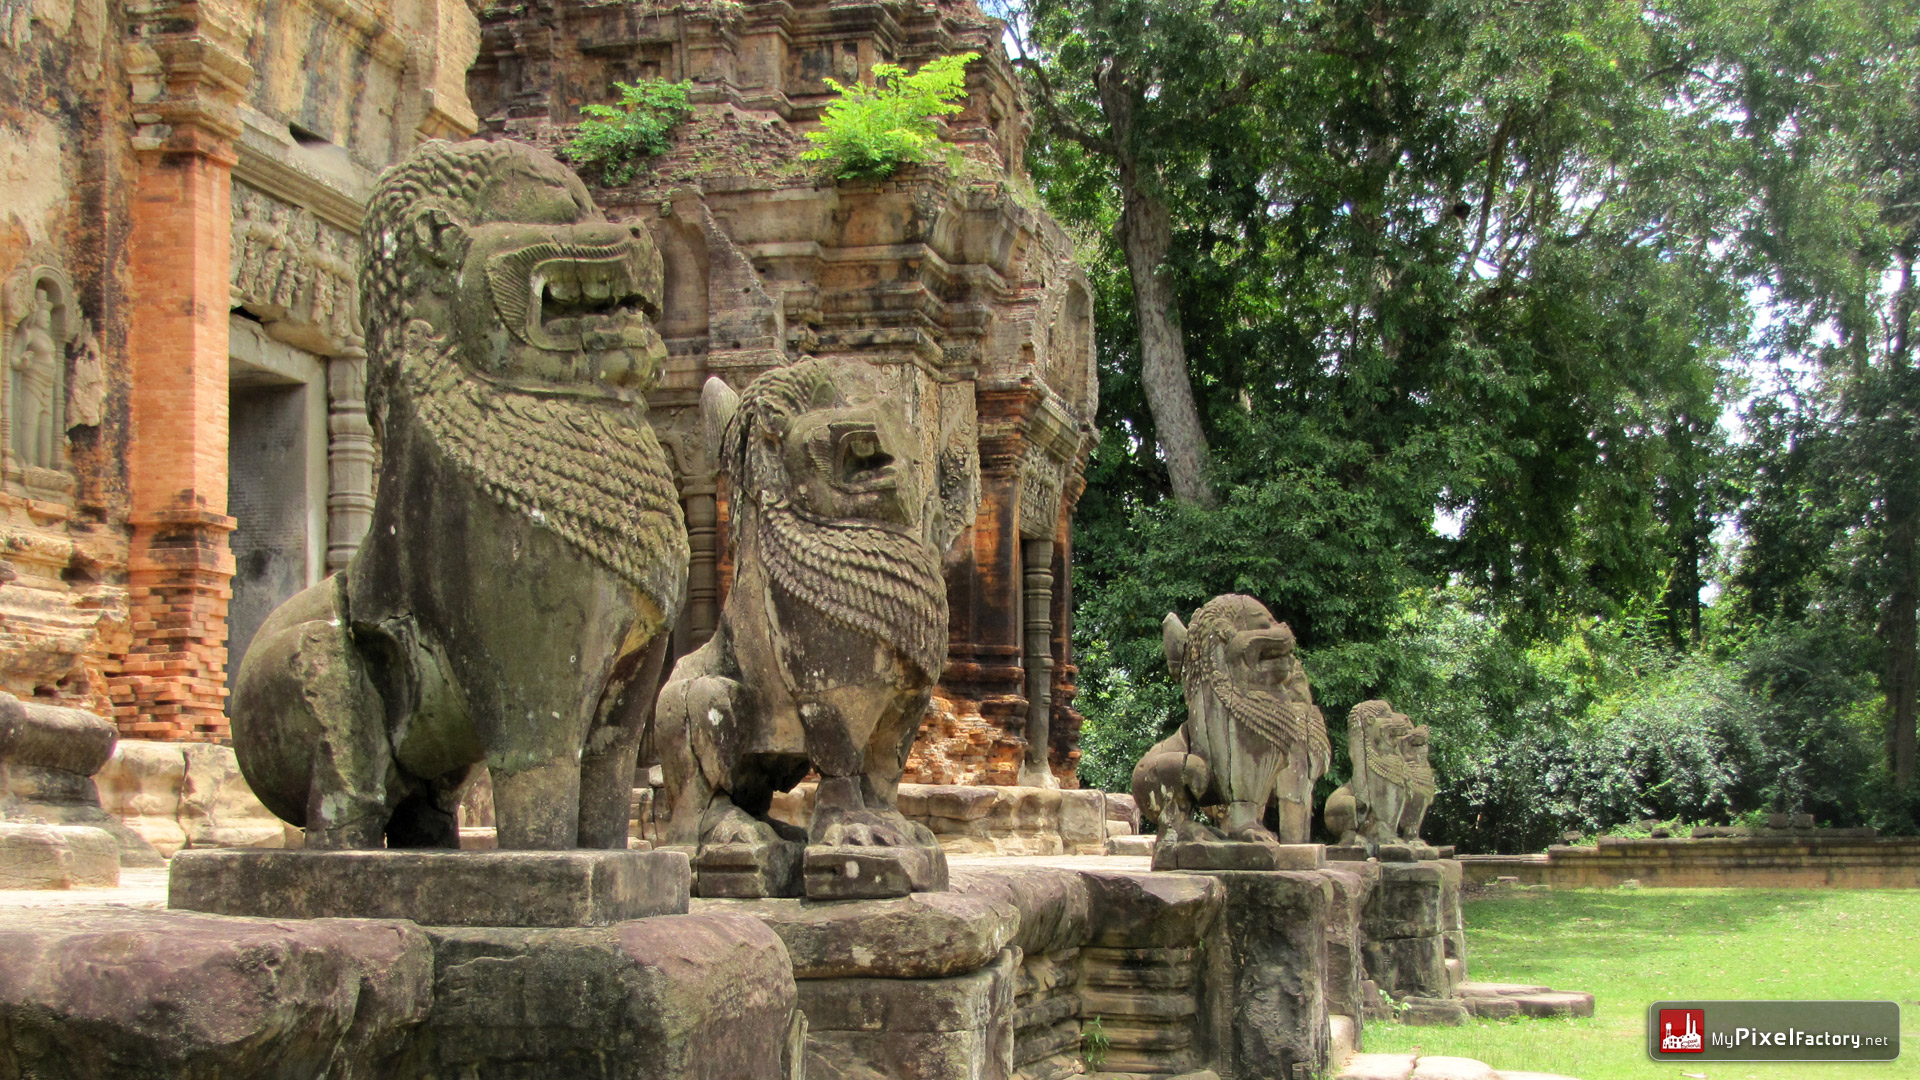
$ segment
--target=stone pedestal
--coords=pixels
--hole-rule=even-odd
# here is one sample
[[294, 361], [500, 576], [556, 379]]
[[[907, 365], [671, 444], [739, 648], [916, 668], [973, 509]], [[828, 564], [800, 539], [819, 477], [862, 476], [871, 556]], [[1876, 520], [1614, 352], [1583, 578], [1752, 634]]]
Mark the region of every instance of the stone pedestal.
[[1154, 849], [1152, 866], [1154, 870], [1221, 871], [1267, 872], [1317, 870], [1325, 864], [1324, 846], [1316, 844], [1266, 844], [1253, 842], [1201, 840], [1159, 843]]
[[944, 853], [938, 848], [900, 847], [808, 847], [804, 863], [805, 895], [811, 900], [861, 899], [884, 899], [906, 896], [913, 892], [938, 892], [948, 888], [948, 871]]
[[693, 866], [696, 874], [695, 893], [708, 898], [755, 899], [794, 896], [801, 892], [801, 868], [806, 845], [798, 842], [779, 840], [759, 844], [733, 843], [712, 845], [697, 853]]
[[1222, 976], [1209, 987], [1209, 1010], [1215, 1017], [1231, 1019], [1231, 1032], [1216, 1049], [1229, 1066], [1216, 1072], [1236, 1077], [1289, 1077], [1322, 1072], [1329, 1063], [1329, 1026], [1326, 994], [1329, 954], [1325, 927], [1336, 896], [1328, 875], [1310, 872], [1224, 872], [1211, 874], [1226, 886], [1224, 921], [1209, 947], [1221, 952]]
[[290, 851], [228, 850], [180, 853], [172, 862], [168, 904], [173, 909], [274, 918], [404, 918], [423, 925], [470, 927], [593, 927], [688, 910], [691, 876], [686, 855], [670, 851]]
[[1446, 998], [1450, 986], [1445, 961], [1442, 913], [1442, 871], [1432, 862], [1391, 863], [1383, 861], [1379, 866], [1380, 882], [1367, 899], [1363, 915], [1363, 956], [1368, 977], [1393, 998]]
[[[113, 876], [117, 882], [117, 866], [162, 866], [162, 857], [142, 837], [103, 809], [93, 778], [114, 750], [118, 730], [110, 721], [82, 710], [22, 700], [0, 691], [0, 821], [43, 826], [78, 826], [111, 835], [117, 858]], [[106, 884], [97, 868], [82, 873], [76, 883]], [[73, 851], [92, 850], [83, 837]], [[33, 851], [41, 841], [20, 840]]]

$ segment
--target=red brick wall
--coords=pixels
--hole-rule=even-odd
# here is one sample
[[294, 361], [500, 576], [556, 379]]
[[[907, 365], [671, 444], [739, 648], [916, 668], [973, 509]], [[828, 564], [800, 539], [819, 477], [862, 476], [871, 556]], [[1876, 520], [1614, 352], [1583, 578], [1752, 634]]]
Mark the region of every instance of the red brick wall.
[[129, 572], [132, 642], [119, 678], [111, 686], [117, 720], [124, 734], [151, 739], [220, 740], [229, 734], [224, 714], [227, 610], [234, 565], [226, 540], [234, 521], [227, 516], [228, 302], [231, 158], [221, 151], [155, 150], [143, 154], [132, 214], [131, 266], [135, 293], [129, 337], [131, 395], [128, 461], [133, 533]]

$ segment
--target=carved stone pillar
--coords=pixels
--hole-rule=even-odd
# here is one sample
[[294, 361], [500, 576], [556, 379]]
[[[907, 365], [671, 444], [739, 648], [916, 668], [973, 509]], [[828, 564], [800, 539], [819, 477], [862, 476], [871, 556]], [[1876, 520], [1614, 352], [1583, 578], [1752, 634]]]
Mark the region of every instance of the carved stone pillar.
[[327, 571], [334, 574], [346, 568], [370, 526], [374, 504], [374, 475], [375, 447], [365, 399], [366, 358], [360, 345], [351, 345], [343, 355], [329, 359], [327, 385], [329, 403], [328, 432], [328, 465], [329, 469]]
[[1057, 782], [1049, 766], [1049, 734], [1054, 661], [1053, 652], [1052, 610], [1054, 543], [1051, 539], [1024, 539], [1021, 545], [1024, 570], [1024, 593], [1023, 597], [1027, 710], [1025, 733], [1027, 744], [1019, 782], [1024, 786], [1057, 787]]
[[132, 638], [124, 666], [125, 688], [114, 695], [123, 733], [140, 737], [219, 740], [228, 734], [224, 715], [227, 609], [234, 566], [227, 538], [235, 522], [227, 514], [228, 337], [231, 175], [241, 128], [236, 107], [253, 71], [244, 58], [254, 10], [243, 3], [163, 3], [130, 10], [126, 50], [138, 162], [130, 235], [130, 278], [140, 286], [129, 324], [130, 422], [128, 461], [131, 538], [129, 566]]
[[710, 483], [702, 485], [689, 484], [684, 490], [685, 516], [690, 548], [687, 612], [690, 650], [705, 644], [712, 636], [717, 626], [719, 603], [717, 572], [718, 510], [715, 486]]

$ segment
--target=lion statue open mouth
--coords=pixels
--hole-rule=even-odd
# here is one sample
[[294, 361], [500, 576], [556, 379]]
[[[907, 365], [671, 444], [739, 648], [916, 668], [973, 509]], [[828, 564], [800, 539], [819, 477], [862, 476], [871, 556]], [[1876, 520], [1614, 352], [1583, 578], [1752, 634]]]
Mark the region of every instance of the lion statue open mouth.
[[519, 143], [428, 143], [380, 179], [364, 226], [368, 400], [382, 454], [372, 528], [347, 571], [300, 593], [267, 619], [237, 674], [232, 712], [236, 751], [249, 783], [275, 813], [306, 828], [308, 847], [456, 846], [452, 807], [475, 764], [489, 767], [501, 848], [625, 847], [632, 775], [671, 627], [685, 590], [689, 548], [671, 471], [645, 417], [643, 392], [656, 382], [667, 351], [654, 327], [662, 299], [662, 262], [644, 228], [605, 221], [576, 175], [546, 154]]

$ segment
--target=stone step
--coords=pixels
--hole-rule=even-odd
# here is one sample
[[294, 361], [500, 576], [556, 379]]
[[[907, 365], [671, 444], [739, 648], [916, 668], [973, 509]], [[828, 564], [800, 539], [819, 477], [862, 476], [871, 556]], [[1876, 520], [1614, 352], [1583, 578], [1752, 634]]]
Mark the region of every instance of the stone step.
[[1140, 834], [1111, 836], [1105, 841], [1104, 848], [1107, 855], [1145, 857], [1152, 856], [1156, 838], [1154, 835]]
[[1416, 1061], [1409, 1080], [1495, 1080], [1496, 1075], [1493, 1069], [1483, 1062], [1470, 1058], [1434, 1055], [1422, 1055]]
[[1460, 984], [1455, 992], [1456, 996], [1509, 996], [1552, 992], [1552, 987], [1544, 985], [1492, 982], [1467, 981]]
[[1547, 992], [1512, 996], [1511, 1000], [1517, 1003], [1522, 1014], [1531, 1017], [1590, 1017], [1594, 1015], [1594, 996], [1588, 993], [1551, 991]]
[[1469, 1011], [1457, 1000], [1410, 998], [1402, 1001], [1403, 1007], [1396, 1010], [1398, 1021], [1409, 1026], [1462, 1026], [1469, 1020]]
[[1485, 1019], [1503, 1019], [1520, 1015], [1520, 1006], [1516, 1000], [1503, 997], [1465, 997], [1460, 999], [1462, 1003], [1474, 1017]]

